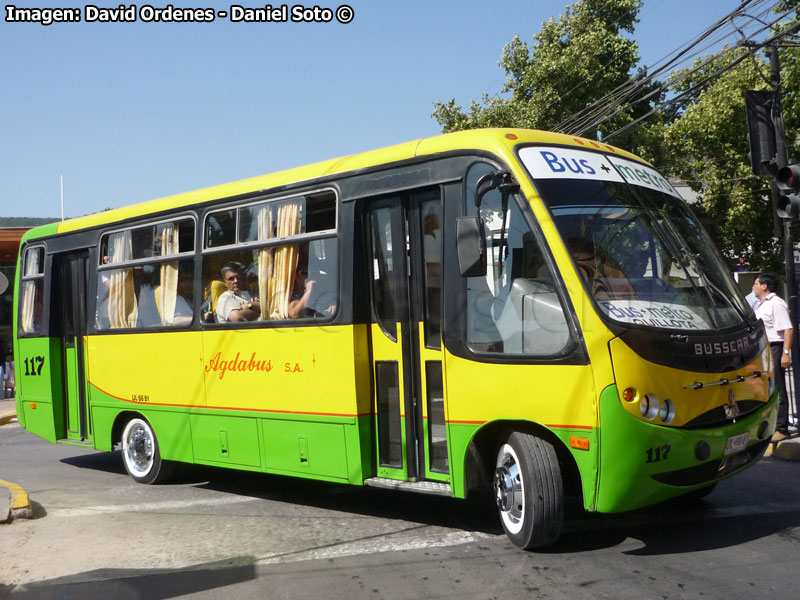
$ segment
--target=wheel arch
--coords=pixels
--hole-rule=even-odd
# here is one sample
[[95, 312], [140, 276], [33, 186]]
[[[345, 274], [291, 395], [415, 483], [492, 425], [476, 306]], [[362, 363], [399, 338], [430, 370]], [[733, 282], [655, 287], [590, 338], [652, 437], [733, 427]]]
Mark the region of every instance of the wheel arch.
[[512, 432], [520, 432], [539, 437], [551, 443], [556, 452], [566, 495], [575, 496], [583, 500], [582, 478], [577, 464], [568, 447], [551, 429], [539, 423], [525, 420], [498, 420], [486, 424], [474, 434], [468, 445], [465, 458], [464, 481], [465, 494], [468, 499], [491, 493], [491, 484], [498, 445]]
[[146, 416], [137, 411], [126, 410], [117, 414], [114, 420], [111, 430], [111, 447], [113, 448], [122, 443], [122, 434], [125, 428], [125, 426], [132, 418], [139, 418], [145, 420], [152, 428], [152, 424]]

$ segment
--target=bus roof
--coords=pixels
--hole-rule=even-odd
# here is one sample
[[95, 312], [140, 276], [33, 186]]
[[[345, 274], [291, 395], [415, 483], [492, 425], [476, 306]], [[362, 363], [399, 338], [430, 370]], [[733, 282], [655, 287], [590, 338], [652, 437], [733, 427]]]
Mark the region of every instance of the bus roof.
[[592, 148], [612, 152], [632, 158], [638, 158], [627, 152], [607, 144], [565, 134], [526, 129], [496, 128], [463, 131], [415, 140], [383, 148], [232, 182], [165, 197], [67, 220], [61, 222], [34, 228], [25, 235], [25, 239], [29, 239], [74, 231], [117, 222], [140, 216], [194, 205], [217, 199], [271, 189], [293, 183], [312, 180], [321, 177], [351, 172], [356, 170], [449, 151], [479, 149], [492, 152], [502, 157], [508, 155], [516, 144], [534, 142]]

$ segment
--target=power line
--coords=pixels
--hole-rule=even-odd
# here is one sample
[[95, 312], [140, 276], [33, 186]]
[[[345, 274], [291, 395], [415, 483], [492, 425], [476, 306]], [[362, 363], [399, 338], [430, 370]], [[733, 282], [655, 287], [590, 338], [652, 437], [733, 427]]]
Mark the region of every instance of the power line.
[[[741, 41], [732, 47], [727, 47], [718, 54], [712, 55], [691, 69], [686, 71], [677, 79], [665, 82], [661, 84], [649, 93], [630, 103], [626, 104], [619, 102], [610, 105], [592, 121], [579, 123], [580, 127], [574, 125], [569, 132], [576, 134], [581, 134], [596, 127], [638, 104], [678, 84], [706, 66], [723, 58], [727, 55], [744, 46], [751, 48], [761, 48], [773, 40], [783, 36], [786, 32], [775, 35], [768, 41], [755, 44], [751, 43], [752, 39], [766, 29], [779, 22], [786, 15], [784, 14], [775, 19], [771, 24], [766, 25], [752, 34], [750, 38]], [[686, 97], [700, 90], [714, 78], [720, 75], [749, 56], [749, 54], [734, 59], [728, 66], [722, 68], [712, 75], [704, 78], [676, 97], [657, 106], [645, 116], [649, 116], [675, 104]], [[620, 130], [614, 131], [613, 135], [617, 135], [624, 129], [630, 128], [626, 126]], [[640, 122], [642, 118], [638, 118], [634, 123]], [[606, 139], [612, 135], [607, 134]]]
[[[676, 103], [686, 97], [704, 88], [709, 82], [718, 77], [738, 64], [749, 57], [749, 53], [735, 59], [731, 63], [705, 78], [674, 98], [657, 106], [647, 113], [604, 137], [604, 139], [610, 139], [632, 128], [642, 121]], [[762, 48], [784, 37], [800, 27], [800, 22], [797, 22], [785, 31], [777, 33], [763, 42], [759, 43], [756, 49]]]
[[[751, 2], [744, 2], [738, 8], [719, 20], [696, 38], [656, 63], [666, 61], [664, 65], [654, 70], [647, 77], [634, 78], [580, 111], [568, 117], [556, 126], [556, 130], [577, 134], [582, 134], [598, 126], [626, 110], [663, 92], [670, 86], [674, 86], [711, 62], [720, 58], [739, 47], [748, 44], [754, 37], [775, 24], [792, 11], [788, 11], [760, 29], [754, 32], [747, 38], [711, 57], [681, 75], [679, 79], [658, 85], [648, 93], [634, 102], [628, 102], [638, 93], [644, 89], [657, 76], [669, 68], [689, 59], [692, 55], [688, 53], [720, 28], [727, 22], [733, 22], [733, 17], [746, 16], [752, 20], [755, 18], [744, 13], [744, 8], [752, 8], [760, 4], [759, 0], [750, 7]], [[705, 48], [718, 43], [723, 39], [736, 32], [743, 34], [742, 29], [733, 25], [735, 31], [727, 33], [718, 40], [713, 40]], [[758, 13], [759, 17], [772, 11], [778, 3], [774, 3]], [[674, 103], [674, 99], [668, 103], [664, 103], [662, 108]], [[682, 99], [687, 94], [681, 94]]]
[[[554, 128], [558, 131], [564, 131], [571, 127], [570, 120], [584, 118], [586, 114], [594, 109], [600, 109], [604, 102], [624, 93], [628, 96], [642, 88], [671, 66], [675, 67], [695, 55], [683, 56], [702, 41], [711, 35], [733, 17], [743, 13], [745, 8], [752, 8], [764, 2], [764, 0], [745, 0], [735, 9], [720, 19], [710, 27], [690, 41], [685, 43], [654, 63], [651, 67], [646, 67], [645, 71], [651, 73], [644, 78], [632, 77], [601, 98], [574, 114], [569, 116]], [[591, 78], [585, 78], [563, 95], [567, 96], [582, 85], [590, 83], [596, 79], [596, 75]], [[711, 43], [712, 45], [720, 42], [731, 34], [729, 33]], [[602, 68], [597, 71], [602, 71], [612, 63], [613, 59]], [[656, 65], [665, 61], [665, 64], [656, 69]], [[630, 89], [630, 93], [625, 91]]]
[[[599, 126], [604, 122], [614, 117], [618, 114], [667, 90], [670, 86], [674, 86], [692, 75], [714, 61], [718, 60], [727, 54], [734, 52], [736, 48], [749, 42], [749, 38], [732, 47], [727, 47], [721, 52], [707, 58], [682, 74], [679, 78], [659, 84], [647, 94], [641, 97], [634, 102], [628, 102], [629, 98], [633, 97], [641, 88], [635, 88], [625, 95], [614, 102], [602, 107], [589, 117], [571, 125], [570, 132], [581, 134]], [[766, 28], [762, 29], [751, 34], [752, 39]], [[777, 23], [781, 16], [772, 23]]]
[[[555, 129], [560, 131], [575, 130], [574, 125], [593, 113], [595, 117], [598, 111], [604, 110], [606, 103], [621, 96], [625, 98], [641, 89], [663, 72], [686, 60], [686, 54], [735, 16], [739, 15], [746, 8], [760, 4], [764, 0], [746, 0], [737, 8], [720, 19], [696, 37], [670, 53], [644, 70], [650, 74], [644, 77], [633, 76], [624, 83], [580, 111], [568, 117], [558, 124]], [[664, 64], [656, 68], [662, 61]]]

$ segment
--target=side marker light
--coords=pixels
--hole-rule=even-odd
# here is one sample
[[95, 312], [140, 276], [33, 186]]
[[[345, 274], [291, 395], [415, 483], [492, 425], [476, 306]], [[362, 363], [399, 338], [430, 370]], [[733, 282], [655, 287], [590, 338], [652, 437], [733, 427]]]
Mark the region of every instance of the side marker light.
[[575, 436], [570, 436], [569, 441], [571, 447], [581, 450], [589, 450], [590, 446], [590, 440], [587, 438]]
[[631, 401], [635, 400], [636, 392], [637, 391], [633, 388], [628, 387], [624, 390], [622, 394], [622, 398], [627, 402], [631, 402]]
[[35, 402], [31, 402], [30, 404], [30, 408], [34, 410], [37, 408], [37, 403]]

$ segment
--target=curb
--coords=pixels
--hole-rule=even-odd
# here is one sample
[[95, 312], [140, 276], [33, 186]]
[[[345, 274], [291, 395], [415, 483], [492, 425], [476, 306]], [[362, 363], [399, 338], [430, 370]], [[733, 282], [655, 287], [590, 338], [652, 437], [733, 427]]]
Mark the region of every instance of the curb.
[[9, 523], [18, 518], [33, 518], [33, 513], [28, 494], [23, 488], [16, 484], [4, 480], [0, 480], [0, 487], [5, 487], [9, 494], [10, 500], [7, 508], [4, 512], [0, 512], [0, 523]]
[[16, 419], [17, 417], [16, 413], [14, 412], [15, 413], [11, 413], [4, 415], [0, 415], [0, 426], [4, 425]]
[[765, 454], [765, 456], [773, 456], [787, 461], [800, 462], [800, 439], [795, 438], [769, 445]]

